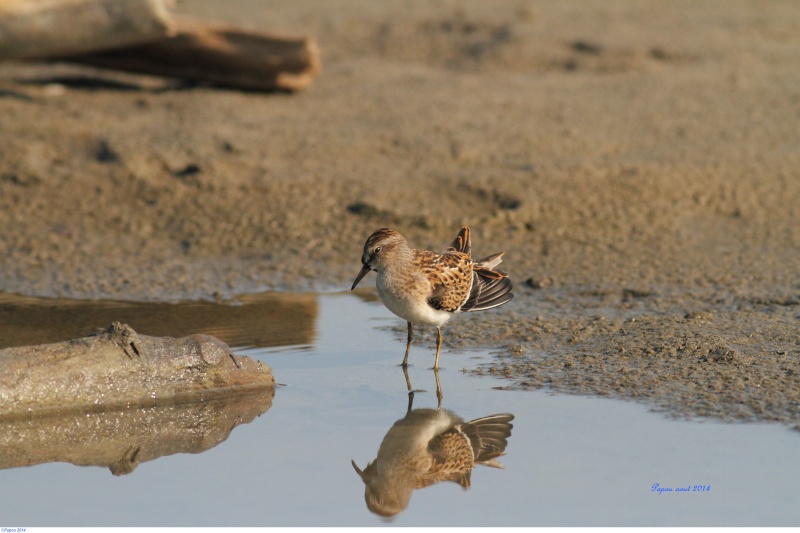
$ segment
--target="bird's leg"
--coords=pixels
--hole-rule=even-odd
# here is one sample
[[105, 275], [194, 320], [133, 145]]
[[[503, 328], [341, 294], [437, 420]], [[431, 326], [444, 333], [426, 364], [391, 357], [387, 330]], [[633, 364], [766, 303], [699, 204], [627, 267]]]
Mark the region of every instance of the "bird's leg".
[[408, 392], [408, 401], [407, 414], [411, 413], [413, 403], [414, 395], [416, 391], [412, 388], [408, 372], [407, 367], [403, 367], [404, 375], [405, 375]]
[[405, 377], [407, 386], [408, 394], [408, 403], [407, 414], [411, 412], [415, 392], [412, 387], [409, 376], [407, 367], [403, 365], [403, 370]]
[[409, 363], [407, 362], [409, 353], [413, 338], [413, 327], [411, 321], [407, 322], [408, 328], [407, 346], [404, 359], [401, 366], [406, 369]]
[[403, 367], [403, 370], [407, 386], [407, 389], [409, 393], [413, 393], [412, 387], [409, 376], [407, 367]]
[[413, 389], [411, 384], [407, 366], [402, 366], [406, 382], [408, 393], [410, 398], [410, 402], [415, 392], [427, 392], [423, 389]]
[[438, 370], [439, 369], [435, 367], [434, 372], [436, 383], [437, 406], [437, 410], [441, 409], [442, 402], [443, 398], [443, 393], [441, 387]]
[[438, 371], [439, 365], [438, 366], [442, 342], [442, 337], [441, 328], [437, 325], [437, 347], [435, 361], [433, 369]]

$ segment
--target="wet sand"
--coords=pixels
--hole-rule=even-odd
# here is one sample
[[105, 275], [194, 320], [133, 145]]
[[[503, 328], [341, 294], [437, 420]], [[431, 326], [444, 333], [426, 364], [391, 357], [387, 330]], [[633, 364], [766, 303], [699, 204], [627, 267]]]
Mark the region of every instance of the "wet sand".
[[448, 348], [488, 347], [499, 352], [496, 364], [481, 370], [509, 376], [509, 385], [632, 398], [680, 416], [707, 415], [728, 419], [800, 421], [800, 150], [797, 143], [800, 102], [800, 4], [777, 1], [766, 7], [733, 1], [722, 11], [715, 2], [558, 3], [494, 2], [262, 2], [196, 2], [179, 5], [184, 12], [273, 31], [315, 36], [323, 53], [324, 73], [306, 93], [268, 95], [208, 87], [189, 87], [160, 79], [66, 65], [0, 64], [0, 235], [1, 291], [37, 296], [163, 301], [222, 298], [266, 290], [345, 290], [357, 272], [363, 240], [377, 227], [396, 227], [416, 246], [439, 250], [464, 225], [471, 225], [476, 256], [506, 250], [504, 266], [516, 281], [517, 299], [497, 311], [458, 317], [444, 333]]

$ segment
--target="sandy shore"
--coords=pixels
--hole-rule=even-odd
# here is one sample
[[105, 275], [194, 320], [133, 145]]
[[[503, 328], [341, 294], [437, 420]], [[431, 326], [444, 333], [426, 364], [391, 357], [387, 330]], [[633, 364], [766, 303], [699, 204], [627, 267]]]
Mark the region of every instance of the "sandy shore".
[[248, 93], [207, 87], [186, 87], [158, 79], [66, 65], [0, 64], [0, 233], [1, 291], [32, 295], [147, 300], [205, 299], [268, 290], [346, 290], [357, 272], [363, 240], [377, 227], [394, 226], [419, 247], [441, 249], [462, 225], [471, 225], [476, 255], [507, 250], [504, 265], [516, 281], [518, 298], [498, 311], [461, 317], [446, 332], [449, 347], [489, 346], [501, 352], [489, 371], [509, 375], [511, 385], [634, 398], [676, 414], [800, 423], [800, 38], [800, 3], [774, 2], [765, 7], [732, 0], [721, 10], [716, 2], [371, 2], [186, 2], [181, 11], [267, 30], [315, 36], [323, 53], [324, 72], [309, 91], [297, 95]]

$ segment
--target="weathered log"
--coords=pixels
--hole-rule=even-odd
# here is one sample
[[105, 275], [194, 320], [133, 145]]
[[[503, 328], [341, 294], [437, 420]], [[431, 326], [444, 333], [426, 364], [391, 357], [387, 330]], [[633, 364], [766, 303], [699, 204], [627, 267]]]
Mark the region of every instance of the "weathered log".
[[215, 397], [256, 388], [273, 387], [275, 382], [269, 367], [251, 358], [234, 356], [226, 344], [209, 335], [196, 335], [180, 338], [139, 336], [131, 327], [116, 322], [103, 334], [60, 343], [0, 349], [0, 419], [74, 411], [97, 411], [114, 408]]
[[19, 59], [44, 58], [133, 45], [157, 40], [171, 34], [172, 23], [164, 0], [0, 0], [0, 59]]
[[321, 71], [321, 62], [317, 45], [311, 37], [281, 37], [246, 31], [228, 26], [175, 18], [175, 34], [155, 42], [124, 48], [88, 54], [72, 55], [60, 59], [101, 67], [183, 79], [251, 90], [281, 90], [294, 91], [306, 89]]
[[66, 462], [81, 466], [107, 466], [114, 475], [123, 475], [131, 472], [141, 463], [177, 453], [200, 453], [225, 441], [236, 426], [248, 423], [271, 408], [274, 388], [263, 388], [249, 392], [212, 400], [105, 411], [40, 417], [26, 417], [0, 421], [0, 469], [56, 462]]

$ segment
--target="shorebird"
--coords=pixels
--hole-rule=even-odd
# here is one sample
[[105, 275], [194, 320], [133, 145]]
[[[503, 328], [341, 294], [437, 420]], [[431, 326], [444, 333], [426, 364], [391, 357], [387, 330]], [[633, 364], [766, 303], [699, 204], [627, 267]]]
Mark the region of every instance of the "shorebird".
[[351, 288], [355, 288], [364, 276], [372, 270], [377, 272], [377, 291], [384, 305], [395, 314], [407, 321], [408, 329], [407, 346], [402, 366], [407, 368], [409, 351], [413, 340], [413, 324], [435, 325], [437, 329], [437, 345], [434, 369], [438, 369], [442, 340], [441, 327], [456, 313], [489, 309], [505, 304], [513, 298], [511, 280], [505, 272], [494, 268], [501, 262], [504, 252], [496, 253], [478, 260], [471, 259], [471, 244], [469, 227], [463, 227], [452, 243], [439, 254], [431, 251], [410, 248], [406, 239], [397, 231], [385, 227], [376, 231], [366, 240], [361, 260], [363, 265]]
[[371, 512], [387, 517], [394, 516], [407, 507], [413, 491], [443, 481], [456, 482], [466, 490], [471, 485], [471, 471], [478, 464], [499, 468], [504, 468], [496, 459], [504, 454], [513, 427], [510, 422], [515, 418], [512, 414], [498, 414], [466, 422], [452, 412], [445, 409], [409, 409], [405, 417], [394, 424], [389, 430], [381, 443], [375, 460], [371, 462], [362, 470], [351, 460], [352, 465], [365, 484], [365, 500]]

